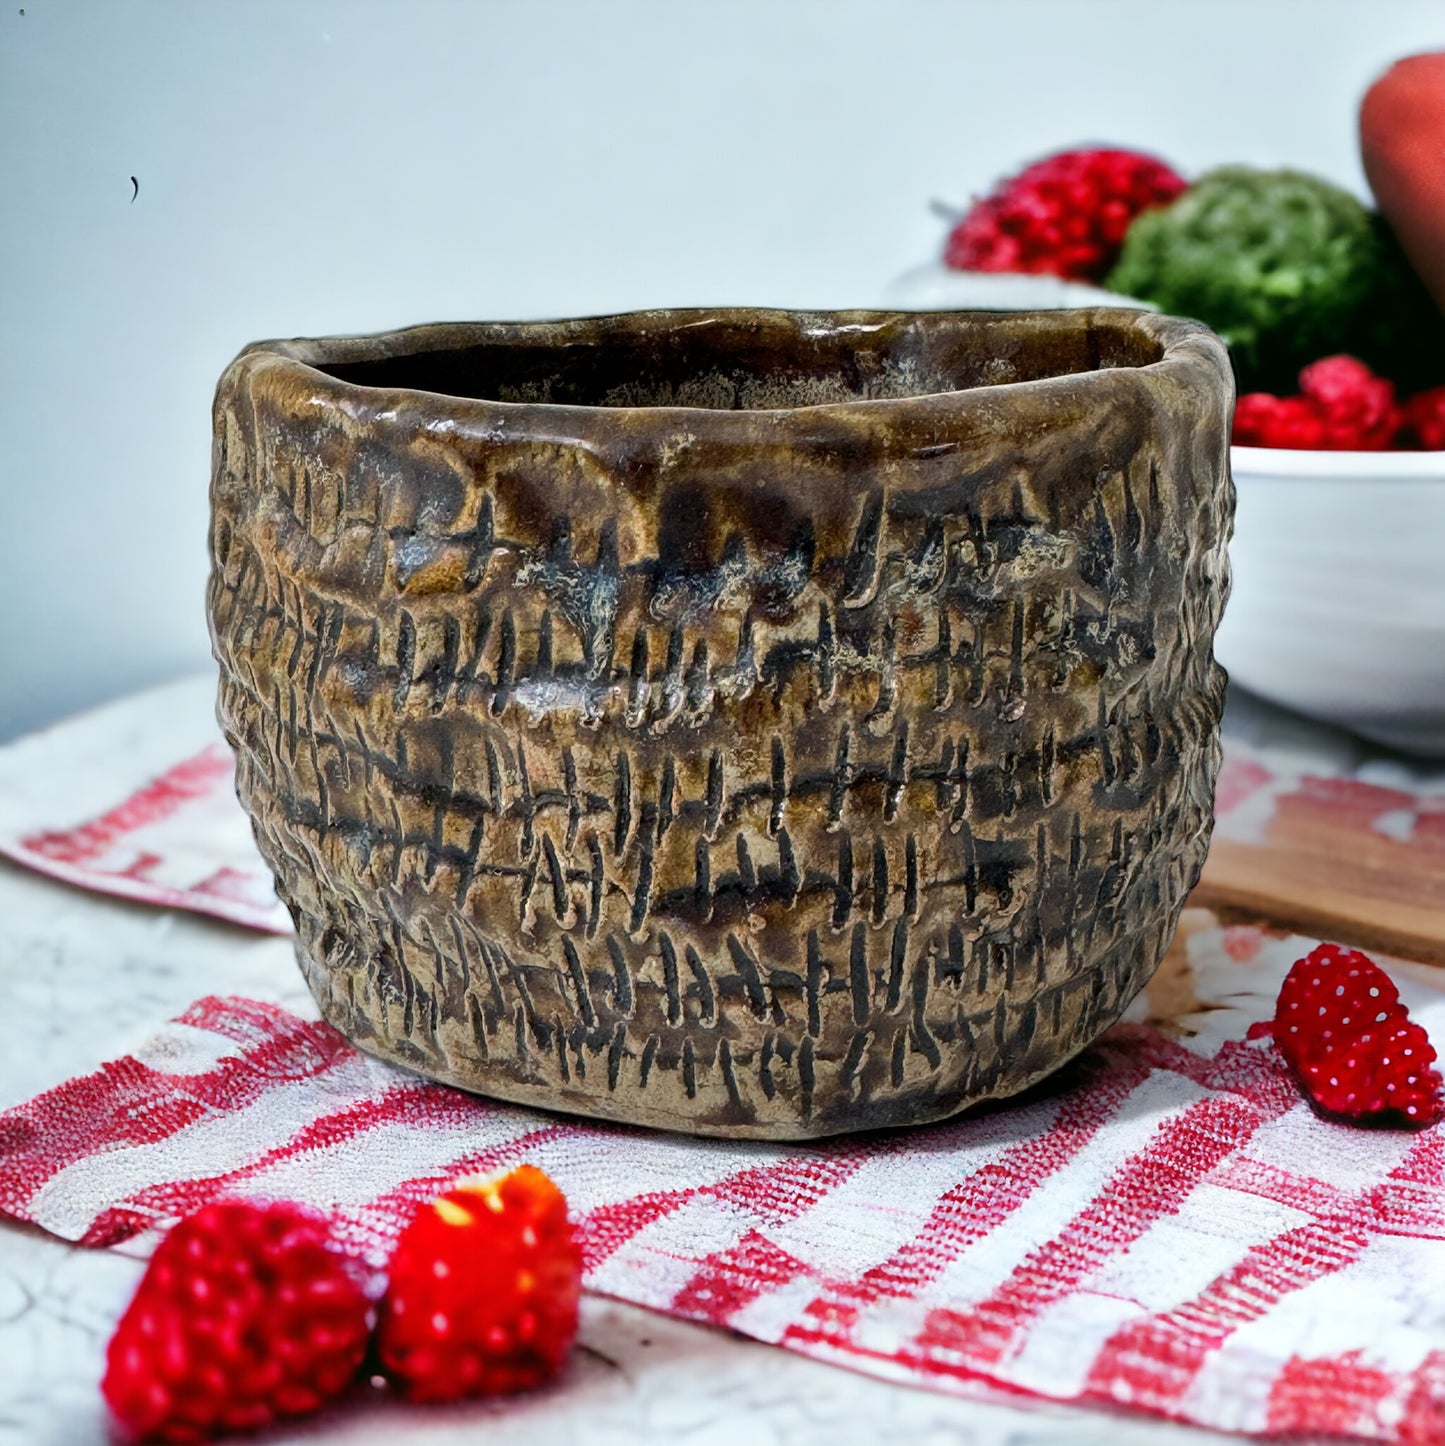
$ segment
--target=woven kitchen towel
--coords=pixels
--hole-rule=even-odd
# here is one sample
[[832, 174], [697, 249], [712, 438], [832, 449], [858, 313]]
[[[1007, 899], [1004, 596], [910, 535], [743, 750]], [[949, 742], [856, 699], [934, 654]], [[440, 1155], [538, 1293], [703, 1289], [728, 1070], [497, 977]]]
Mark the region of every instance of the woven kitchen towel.
[[216, 916], [266, 932], [291, 933], [291, 922], [252, 840], [249, 824], [235, 797], [233, 758], [214, 719], [215, 678], [200, 675], [135, 695], [0, 748], [0, 853], [38, 872], [90, 890]]
[[[140, 1051], [0, 1117], [0, 1211], [87, 1244], [143, 1249], [174, 1219], [215, 1194], [288, 1196], [331, 1210], [356, 1247], [379, 1263], [407, 1210], [455, 1176], [531, 1158], [560, 1179], [583, 1225], [590, 1288], [913, 1384], [963, 1392], [989, 1385], [1071, 1401], [1111, 1402], [1248, 1434], [1299, 1431], [1399, 1442], [1445, 1442], [1445, 1150], [1441, 1135], [1356, 1131], [1318, 1121], [1302, 1103], [1270, 1044], [1244, 1042], [1247, 1024], [1269, 1014], [1282, 972], [1310, 943], [1206, 926], [1189, 914], [1186, 935], [1149, 993], [1173, 1033], [1148, 1024], [1149, 1003], [1062, 1077], [1024, 1101], [931, 1129], [806, 1149], [702, 1142], [583, 1124], [490, 1104], [419, 1080], [359, 1055], [329, 1028], [246, 999], [202, 999]], [[147, 693], [0, 750], [0, 853], [67, 882], [282, 934], [290, 928], [234, 798], [231, 764], [212, 717], [213, 680], [201, 677]], [[1294, 806], [1319, 807], [1320, 782], [1280, 757], [1231, 747], [1219, 788], [1220, 835], [1251, 842]], [[1432, 840], [1441, 796], [1337, 779], [1328, 801], [1344, 791], [1370, 838]], [[1438, 973], [1398, 967], [1403, 996], [1437, 1039], [1445, 1038], [1445, 988]]]
[[[244, 998], [204, 998], [137, 1052], [0, 1116], [0, 1211], [86, 1245], [144, 1247], [164, 1225], [218, 1194], [296, 1198], [331, 1212], [354, 1247], [379, 1264], [408, 1211], [456, 1177], [532, 1160], [560, 1181], [580, 1222], [590, 1289], [914, 1385], [966, 1392], [988, 1385], [1066, 1401], [1120, 1404], [1226, 1430], [1258, 1434], [1299, 1431], [1414, 1444], [1445, 1441], [1445, 1132], [1364, 1131], [1322, 1122], [1303, 1103], [1270, 1043], [1245, 1043], [1247, 1024], [1268, 1013], [1282, 973], [1310, 942], [1207, 926], [1179, 943], [1166, 985], [1184, 1008], [1177, 1037], [1136, 1018], [1030, 1098], [939, 1126], [806, 1148], [704, 1141], [594, 1125], [492, 1104], [416, 1078], [359, 1054], [329, 1027]], [[1405, 1001], [1438, 1039], [1445, 1036], [1445, 995], [1422, 969], [1397, 969]]]

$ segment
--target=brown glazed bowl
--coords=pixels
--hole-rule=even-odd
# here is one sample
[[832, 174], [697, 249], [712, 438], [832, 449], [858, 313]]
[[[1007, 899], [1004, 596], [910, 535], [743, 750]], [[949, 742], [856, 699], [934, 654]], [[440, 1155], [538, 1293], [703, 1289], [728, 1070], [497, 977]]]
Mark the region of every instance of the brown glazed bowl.
[[788, 1139], [926, 1121], [1023, 1089], [1080, 1051], [1119, 1015], [1159, 963], [1207, 850], [1223, 682], [1211, 645], [1227, 590], [1229, 368], [1221, 342], [1200, 325], [1132, 310], [1021, 314], [665, 311], [560, 323], [432, 326], [375, 337], [264, 343], [247, 349], [223, 376], [217, 395], [209, 604], [224, 727], [238, 758], [238, 789], [298, 930], [301, 966], [327, 1018], [364, 1049], [461, 1088], [550, 1109], [701, 1134]]

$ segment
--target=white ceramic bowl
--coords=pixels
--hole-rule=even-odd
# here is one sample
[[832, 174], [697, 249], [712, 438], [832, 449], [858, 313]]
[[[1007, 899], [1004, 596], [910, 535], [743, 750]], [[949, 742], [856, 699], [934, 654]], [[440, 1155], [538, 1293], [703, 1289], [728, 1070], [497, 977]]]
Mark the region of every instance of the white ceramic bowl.
[[903, 310], [1020, 310], [1120, 306], [1156, 310], [1148, 303], [1111, 293], [1090, 285], [1041, 274], [991, 273], [958, 270], [937, 261], [915, 267], [894, 280], [884, 293], [883, 306]]
[[1235, 682], [1266, 698], [1401, 750], [1445, 755], [1445, 452], [1323, 452], [1234, 447], [1231, 464], [1237, 491], [1236, 529], [1230, 552], [1234, 587], [1216, 641], [1216, 654]]

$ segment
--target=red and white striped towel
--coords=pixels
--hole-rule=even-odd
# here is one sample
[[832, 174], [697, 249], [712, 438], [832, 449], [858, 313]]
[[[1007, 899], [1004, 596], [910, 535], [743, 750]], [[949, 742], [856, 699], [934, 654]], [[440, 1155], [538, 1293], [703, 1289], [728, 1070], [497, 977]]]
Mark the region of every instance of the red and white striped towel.
[[250, 928], [284, 935], [293, 931], [289, 915], [275, 895], [273, 880], [253, 844], [249, 823], [235, 796], [234, 761], [214, 718], [215, 678], [201, 674], [120, 701], [0, 748], [0, 853], [30, 869], [89, 890], [219, 917]]
[[[1173, 991], [1193, 990], [1178, 1039], [1144, 1022], [1145, 1008], [1046, 1088], [1016, 1103], [928, 1129], [801, 1148], [699, 1141], [581, 1123], [496, 1105], [426, 1082], [360, 1055], [328, 1027], [244, 998], [202, 999], [139, 1051], [0, 1116], [0, 1212], [85, 1244], [145, 1248], [167, 1224], [216, 1194], [296, 1198], [331, 1212], [357, 1249], [379, 1263], [407, 1212], [454, 1177], [531, 1159], [559, 1179], [583, 1227], [589, 1288], [915, 1385], [968, 1393], [984, 1388], [1123, 1406], [1249, 1434], [1301, 1432], [1405, 1443], [1445, 1442], [1445, 1132], [1369, 1132], [1321, 1122], [1303, 1104], [1270, 1043], [1245, 1043], [1248, 1024], [1269, 1014], [1282, 973], [1311, 943], [1210, 926], [1191, 933]], [[0, 751], [0, 853], [83, 887], [212, 914], [278, 933], [290, 930], [231, 792], [231, 766], [211, 719], [209, 679], [155, 691]], [[1220, 784], [1222, 830], [1246, 836], [1311, 782], [1237, 750]], [[1399, 965], [1402, 996], [1438, 1042], [1445, 1039], [1445, 977]], [[1438, 799], [1423, 797], [1409, 818], [1391, 804], [1390, 830], [1436, 818]]]
[[[421, 1080], [359, 1054], [328, 1026], [238, 998], [204, 998], [137, 1052], [0, 1116], [0, 1211], [86, 1245], [146, 1244], [160, 1228], [217, 1194], [296, 1198], [330, 1212], [354, 1247], [378, 1263], [408, 1212], [454, 1177], [532, 1160], [560, 1181], [581, 1224], [590, 1289], [915, 1385], [970, 1393], [982, 1384], [1065, 1401], [1119, 1404], [1221, 1429], [1259, 1434], [1300, 1431], [1412, 1444], [1445, 1441], [1445, 1132], [1360, 1131], [1319, 1121], [1303, 1104], [1271, 1045], [1241, 1038], [1306, 942], [1210, 927], [1188, 940], [1194, 989], [1207, 1008], [1185, 1020], [1200, 1031], [1177, 1042], [1149, 1024], [1124, 1024], [1049, 1087], [1021, 1102], [927, 1129], [799, 1148], [696, 1140], [584, 1123], [489, 1103]], [[1402, 970], [1402, 990], [1419, 1019], [1445, 1036], [1445, 994]]]

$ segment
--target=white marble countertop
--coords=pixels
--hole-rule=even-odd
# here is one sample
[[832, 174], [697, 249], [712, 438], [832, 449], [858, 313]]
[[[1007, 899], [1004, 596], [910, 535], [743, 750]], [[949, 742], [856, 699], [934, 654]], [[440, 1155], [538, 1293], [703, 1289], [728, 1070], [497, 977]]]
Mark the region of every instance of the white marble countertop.
[[[414, 1409], [362, 1388], [338, 1409], [261, 1440], [364, 1442], [405, 1437], [420, 1442], [634, 1443], [731, 1443], [876, 1442], [889, 1432], [913, 1441], [985, 1446], [1105, 1446], [1222, 1441], [1223, 1437], [1146, 1418], [1015, 1401], [980, 1403], [889, 1384], [776, 1349], [600, 1298], [586, 1298], [579, 1349], [565, 1378], [548, 1390], [516, 1401]], [[274, 1000], [315, 1015], [292, 958], [291, 943], [202, 918], [82, 893], [0, 861], [0, 993], [13, 1041], [0, 1058], [0, 1107], [9, 1106], [139, 1044], [160, 1024], [205, 992], [239, 993]], [[98, 1388], [107, 1338], [144, 1266], [120, 1253], [75, 1248], [30, 1229], [0, 1223], [0, 1446], [57, 1446], [106, 1440], [108, 1427]], [[1234, 728], [1252, 741], [1301, 743], [1301, 725], [1249, 704], [1235, 710]], [[1357, 769], [1365, 755], [1357, 746], [1317, 733], [1321, 762]]]

